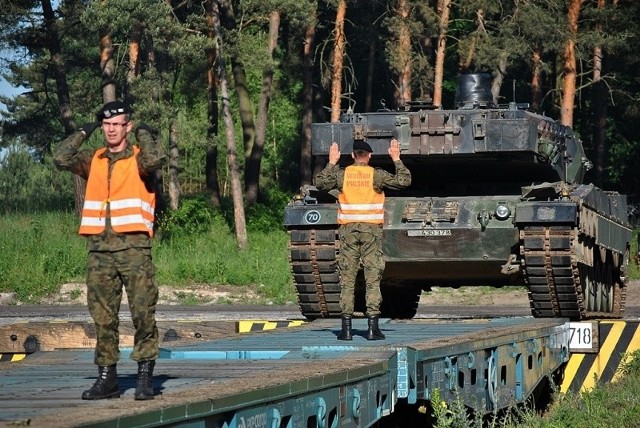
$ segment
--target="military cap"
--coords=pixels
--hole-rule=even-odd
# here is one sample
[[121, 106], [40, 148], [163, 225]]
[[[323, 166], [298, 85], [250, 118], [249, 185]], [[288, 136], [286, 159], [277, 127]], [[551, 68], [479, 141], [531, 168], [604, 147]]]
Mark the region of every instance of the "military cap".
[[366, 142], [358, 140], [353, 143], [353, 151], [361, 150], [364, 151], [371, 153], [373, 152], [373, 150], [370, 145]]
[[96, 118], [100, 121], [104, 119], [119, 115], [126, 114], [131, 114], [130, 106], [121, 101], [113, 101], [107, 103], [100, 109], [96, 115]]

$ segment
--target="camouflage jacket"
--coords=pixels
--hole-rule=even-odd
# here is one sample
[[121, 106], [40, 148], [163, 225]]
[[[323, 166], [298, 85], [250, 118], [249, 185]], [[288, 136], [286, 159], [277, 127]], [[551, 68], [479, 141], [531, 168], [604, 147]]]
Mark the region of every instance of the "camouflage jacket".
[[[375, 168], [373, 180], [374, 182], [374, 188], [377, 192], [381, 192], [385, 189], [399, 190], [408, 187], [411, 183], [411, 174], [409, 169], [405, 166], [401, 160], [394, 162], [396, 174], [392, 174], [383, 169]], [[325, 167], [314, 179], [314, 185], [320, 190], [326, 191], [337, 190], [342, 191], [342, 187], [344, 178], [344, 170], [337, 165], [328, 163]], [[366, 163], [355, 162], [355, 165], [366, 165]]]
[[[96, 150], [79, 150], [86, 138], [83, 132], [79, 131], [70, 135], [53, 150], [54, 163], [58, 169], [72, 172], [86, 180], [90, 172], [91, 162]], [[151, 248], [151, 238], [145, 233], [117, 233], [112, 230], [109, 219], [109, 215], [107, 212], [107, 222], [105, 231], [100, 234], [87, 236], [88, 247], [89, 251], [117, 251], [130, 248]], [[153, 188], [154, 176], [153, 172], [161, 168], [165, 161], [166, 157], [161, 144], [153, 138], [152, 134], [142, 128], [135, 132], [140, 151], [137, 158], [137, 162], [141, 177]], [[133, 156], [133, 147], [130, 143], [123, 151], [117, 153], [105, 152], [104, 156], [109, 157], [110, 167], [119, 160]]]

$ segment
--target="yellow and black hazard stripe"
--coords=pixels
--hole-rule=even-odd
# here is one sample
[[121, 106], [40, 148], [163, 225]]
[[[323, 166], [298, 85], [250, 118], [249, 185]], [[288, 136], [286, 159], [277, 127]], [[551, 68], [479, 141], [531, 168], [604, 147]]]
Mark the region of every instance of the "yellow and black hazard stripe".
[[248, 320], [242, 320], [237, 322], [237, 332], [242, 333], [259, 331], [270, 330], [278, 328], [294, 327], [299, 326], [305, 324], [305, 321], [300, 320], [288, 321], [270, 321]]
[[640, 321], [599, 321], [599, 338], [600, 348], [597, 354], [572, 353], [565, 369], [563, 381], [561, 387], [561, 392], [571, 391], [576, 392], [589, 390], [598, 384], [604, 384], [614, 380], [619, 367], [625, 355], [640, 349]]
[[28, 355], [24, 353], [11, 353], [9, 354], [0, 354], [0, 363], [10, 362], [14, 362], [19, 361], [23, 359]]

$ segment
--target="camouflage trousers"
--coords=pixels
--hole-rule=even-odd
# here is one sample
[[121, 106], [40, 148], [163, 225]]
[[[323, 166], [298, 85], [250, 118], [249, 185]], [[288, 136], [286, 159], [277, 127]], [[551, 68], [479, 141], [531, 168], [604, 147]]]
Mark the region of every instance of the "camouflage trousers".
[[382, 302], [382, 296], [380, 290], [380, 282], [385, 266], [382, 250], [382, 225], [363, 223], [350, 223], [339, 226], [340, 249], [338, 263], [341, 279], [340, 307], [343, 314], [351, 315], [354, 310], [355, 289], [356, 277], [362, 264], [366, 286], [365, 296], [367, 316], [375, 316], [380, 314], [380, 306]]
[[94, 363], [100, 366], [109, 366], [117, 363], [120, 357], [119, 344], [119, 314], [123, 291], [123, 287], [127, 294], [132, 321], [135, 329], [134, 346], [131, 358], [136, 361], [156, 360], [159, 354], [158, 332], [155, 315], [159, 292], [155, 280], [155, 268], [152, 261], [151, 248], [132, 248], [119, 251], [89, 252], [87, 280], [87, 304], [95, 325], [97, 342], [95, 350]]

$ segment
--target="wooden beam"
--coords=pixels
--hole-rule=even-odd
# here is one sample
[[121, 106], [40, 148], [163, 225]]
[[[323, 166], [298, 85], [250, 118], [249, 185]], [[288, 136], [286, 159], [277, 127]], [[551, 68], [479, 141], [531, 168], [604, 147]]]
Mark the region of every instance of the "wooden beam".
[[[38, 351], [51, 351], [59, 349], [77, 349], [94, 348], [96, 343], [95, 326], [90, 322], [28, 322], [4, 326], [0, 326], [0, 354], [21, 353], [32, 353]], [[237, 330], [237, 321], [212, 321], [208, 322], [194, 321], [166, 321], [157, 323], [161, 345], [168, 342], [185, 341], [203, 341], [235, 334]], [[122, 322], [120, 326], [120, 347], [132, 347], [135, 330], [131, 322]]]

